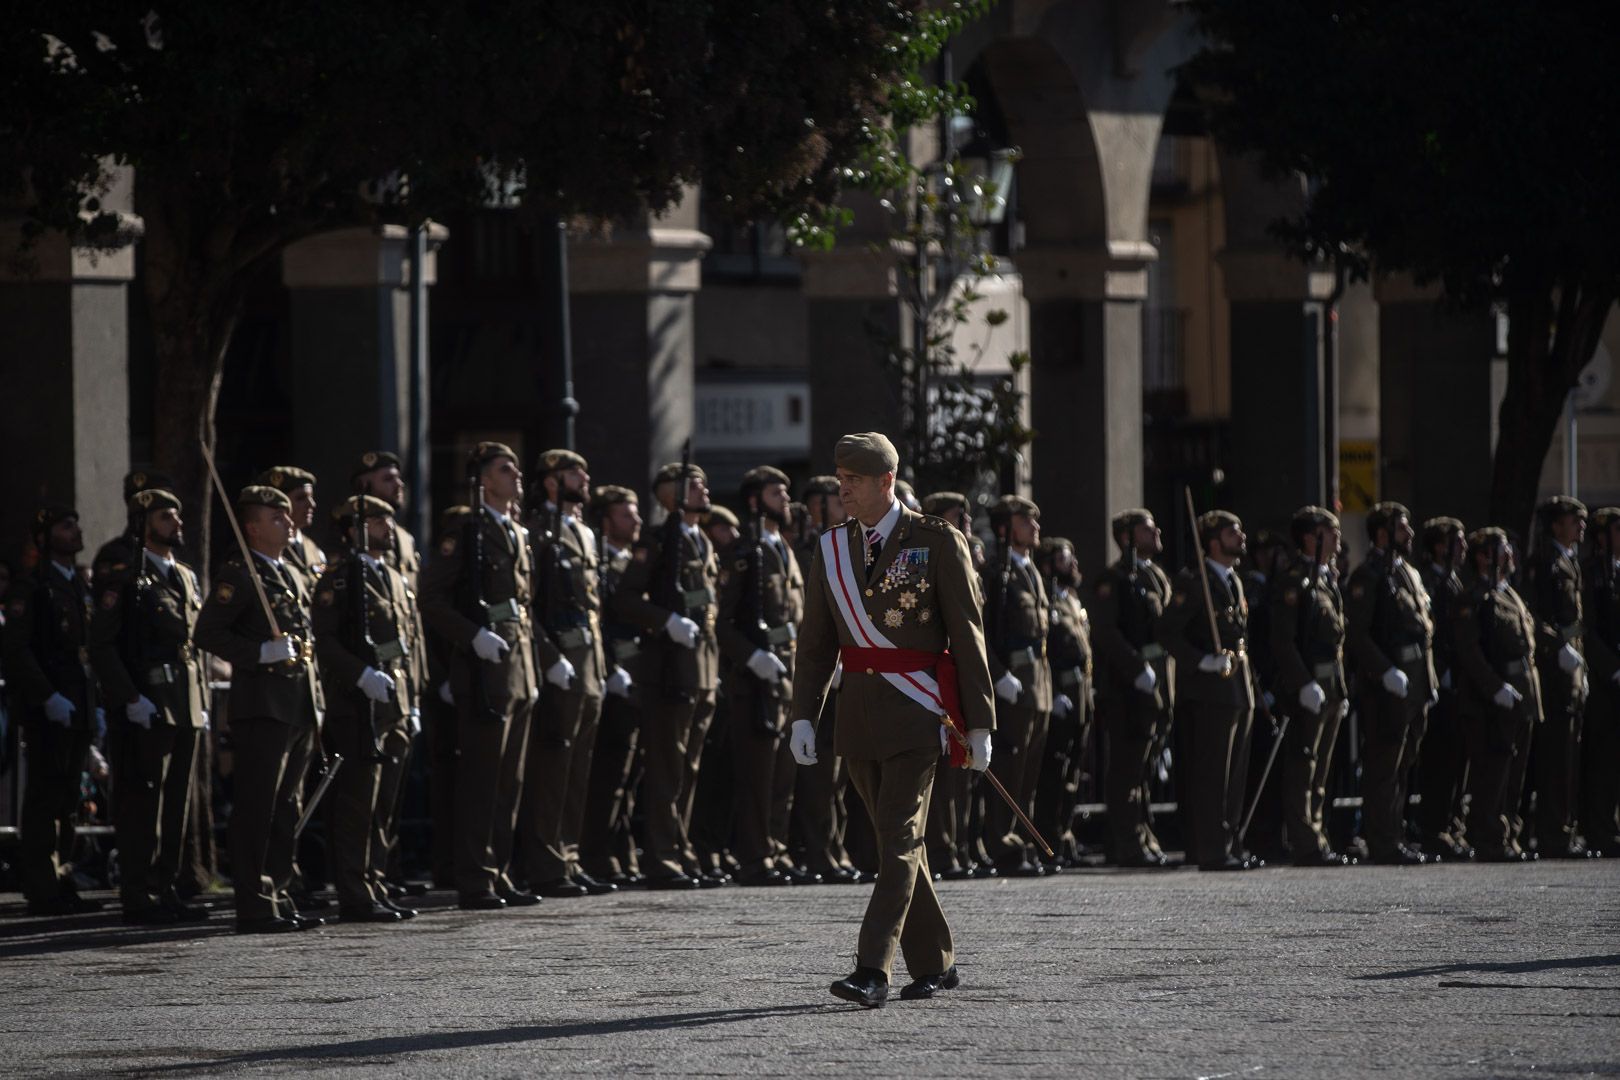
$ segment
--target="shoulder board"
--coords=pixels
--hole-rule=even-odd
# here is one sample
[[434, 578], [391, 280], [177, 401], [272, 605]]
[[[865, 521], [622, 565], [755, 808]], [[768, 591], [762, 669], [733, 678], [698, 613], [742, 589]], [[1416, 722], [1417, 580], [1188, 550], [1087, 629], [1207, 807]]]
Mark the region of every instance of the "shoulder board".
[[921, 515], [917, 522], [918, 526], [938, 532], [946, 533], [955, 528], [946, 519], [933, 515]]

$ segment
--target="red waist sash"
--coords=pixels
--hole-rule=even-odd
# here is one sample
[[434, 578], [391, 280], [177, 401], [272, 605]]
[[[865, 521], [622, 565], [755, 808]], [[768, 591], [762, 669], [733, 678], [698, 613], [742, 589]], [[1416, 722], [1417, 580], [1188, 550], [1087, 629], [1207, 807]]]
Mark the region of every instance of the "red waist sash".
[[871, 648], [845, 645], [840, 647], [840, 656], [846, 672], [863, 671], [874, 673], [912, 674], [933, 671], [938, 687], [937, 701], [944, 711], [944, 718], [954, 730], [962, 736], [963, 743], [952, 737], [948, 743], [949, 764], [956, 767], [965, 767], [969, 759], [964, 744], [967, 732], [961, 710], [957, 666], [949, 650], [940, 653], [896, 648]]

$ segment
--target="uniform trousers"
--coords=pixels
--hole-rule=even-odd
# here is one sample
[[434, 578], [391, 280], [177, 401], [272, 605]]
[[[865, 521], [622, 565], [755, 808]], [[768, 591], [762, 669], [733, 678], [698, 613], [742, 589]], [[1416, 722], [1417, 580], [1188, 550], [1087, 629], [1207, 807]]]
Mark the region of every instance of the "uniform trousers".
[[193, 783], [193, 768], [202, 731], [188, 725], [183, 728], [154, 719], [150, 730], [115, 720], [109, 733], [113, 770], [113, 805], [121, 876], [119, 886], [121, 904], [127, 912], [153, 907], [177, 882]]
[[523, 785], [523, 774], [533, 702], [527, 698], [505, 701], [498, 720], [476, 716], [470, 704], [458, 701], [458, 756], [456, 760], [455, 844], [456, 888], [464, 899], [514, 890], [509, 874], [515, 830]]
[[316, 731], [312, 704], [304, 706], [305, 715], [296, 724], [270, 717], [232, 717], [231, 728], [234, 768], [234, 789], [230, 827], [230, 843], [237, 918], [242, 921], [291, 916], [297, 913], [288, 892], [294, 874], [295, 830], [302, 803], [303, 783], [315, 754]]

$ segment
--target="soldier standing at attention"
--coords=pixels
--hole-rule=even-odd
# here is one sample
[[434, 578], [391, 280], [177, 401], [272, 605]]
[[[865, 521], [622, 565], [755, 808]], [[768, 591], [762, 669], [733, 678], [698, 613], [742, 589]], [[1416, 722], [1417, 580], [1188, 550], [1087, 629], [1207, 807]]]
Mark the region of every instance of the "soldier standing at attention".
[[[324, 706], [317, 665], [311, 647], [310, 598], [302, 579], [283, 558], [293, 534], [290, 501], [279, 489], [258, 485], [242, 489], [235, 506], [253, 565], [247, 566], [240, 556], [224, 563], [196, 621], [195, 645], [232, 664], [229, 712], [235, 764], [234, 796], [230, 827], [237, 928], [242, 933], [276, 933], [314, 928], [324, 921], [299, 914], [288, 892], [294, 872], [295, 830], [304, 778], [315, 755]], [[270, 626], [250, 574], [259, 577], [276, 622]]]
[[282, 491], [289, 499], [294, 530], [284, 558], [303, 579], [306, 593], [312, 595], [316, 584], [326, 568], [327, 556], [307, 532], [314, 524], [317, 505], [314, 492], [316, 477], [307, 470], [291, 466], [276, 466], [264, 471], [256, 482]]
[[1169, 731], [1174, 694], [1175, 661], [1155, 638], [1157, 621], [1170, 602], [1172, 591], [1168, 575], [1152, 560], [1162, 552], [1162, 535], [1150, 511], [1138, 508], [1119, 512], [1111, 521], [1111, 530], [1122, 557], [1102, 571], [1091, 595], [1091, 630], [1099, 663], [1096, 670], [1097, 709], [1106, 738], [1104, 789], [1114, 862], [1126, 867], [1162, 867], [1169, 864], [1151, 827], [1149, 782], [1152, 758]]
[[509, 873], [531, 715], [539, 691], [531, 623], [532, 573], [526, 530], [508, 514], [522, 501], [522, 477], [516, 454], [502, 443], [484, 442], [475, 447], [468, 461], [469, 474], [481, 490], [482, 503], [463, 518], [462, 534], [447, 533], [423, 570], [421, 602], [424, 622], [451, 645], [450, 690], [457, 709], [457, 745], [455, 827], [456, 886], [463, 909], [487, 910], [539, 904], [540, 898], [515, 888]]
[[96, 725], [99, 698], [89, 659], [91, 596], [74, 562], [84, 545], [77, 511], [65, 506], [50, 506], [35, 514], [32, 538], [42, 558], [33, 576], [15, 581], [10, 589], [4, 633], [4, 677], [26, 738], [26, 780], [20, 824], [19, 871], [29, 914], [61, 915], [101, 910], [101, 903], [80, 897], [72, 880], [71, 854], [80, 799], [81, 774]]
[[1603, 507], [1592, 514], [1592, 554], [1583, 571], [1585, 594], [1583, 602], [1585, 658], [1590, 670], [1591, 693], [1587, 703], [1582, 742], [1580, 818], [1588, 846], [1613, 854], [1620, 851], [1620, 507]]
[[669, 516], [659, 530], [643, 530], [615, 596], [615, 616], [657, 637], [657, 653], [650, 658], [644, 692], [644, 774], [642, 792], [646, 822], [648, 888], [684, 889], [725, 884], [722, 878], [701, 868], [689, 834], [694, 794], [705, 740], [715, 710], [719, 652], [716, 634], [718, 566], [713, 545], [697, 524], [711, 506], [705, 475], [696, 466], [677, 463], [662, 467], [654, 477], [654, 494]]
[[1426, 713], [1438, 694], [1431, 653], [1433, 630], [1427, 594], [1417, 572], [1409, 563], [1414, 535], [1407, 509], [1397, 502], [1377, 503], [1368, 514], [1367, 526], [1372, 549], [1366, 561], [1351, 574], [1347, 602], [1347, 640], [1356, 670], [1363, 735], [1363, 826], [1369, 857], [1373, 862], [1420, 866], [1429, 858], [1404, 844], [1408, 781], [1424, 731]]
[[[970, 847], [982, 846], [981, 838], [974, 834], [970, 845], [970, 832], [974, 817], [971, 770], [948, 769], [936, 776], [927, 833], [930, 866], [938, 876], [946, 880], [961, 880], [998, 874], [986, 855], [984, 864], [980, 867]], [[928, 494], [922, 501], [925, 514], [942, 518], [962, 533], [969, 546], [976, 574], [983, 569], [985, 559], [983, 542], [973, 533], [971, 508], [965, 495], [950, 490]]]
[[[1230, 512], [1215, 510], [1199, 516], [1198, 532], [1203, 548], [1201, 563], [1177, 574], [1170, 602], [1157, 622], [1158, 639], [1177, 661], [1177, 719], [1190, 737], [1192, 760], [1181, 759], [1179, 767], [1190, 770], [1191, 805], [1182, 814], [1193, 819], [1193, 848], [1200, 870], [1249, 870], [1264, 864], [1242, 856], [1239, 836], [1248, 767], [1246, 732], [1252, 728], [1256, 691], [1247, 653], [1248, 602], [1234, 566], [1247, 547], [1240, 520]], [[1199, 578], [1206, 580], [1218, 638], [1211, 641], [1209, 608], [1205, 606], [1206, 586]]]
[[97, 581], [99, 598], [91, 627], [91, 660], [115, 715], [108, 732], [113, 768], [123, 916], [126, 923], [156, 925], [207, 920], [207, 908], [183, 904], [176, 889], [192, 791], [193, 772], [206, 718], [207, 676], [191, 637], [203, 599], [195, 573], [173, 557], [183, 541], [180, 499], [171, 492], [159, 489], [138, 491], [128, 501], [133, 533], [143, 541], [135, 559]]
[[1295, 513], [1290, 530], [1297, 553], [1292, 564], [1281, 571], [1272, 585], [1270, 630], [1278, 710], [1291, 719], [1285, 738], [1280, 780], [1282, 821], [1293, 863], [1300, 866], [1347, 866], [1353, 860], [1332, 850], [1326, 831], [1328, 781], [1341, 722], [1349, 709], [1343, 659], [1345, 632], [1344, 603], [1333, 570], [1342, 535], [1338, 516], [1320, 507], [1308, 506]]
[[[816, 725], [833, 671], [842, 657], [845, 669], [835, 750], [843, 756], [877, 833], [879, 871], [859, 933], [855, 971], [830, 987], [835, 996], [870, 1008], [886, 1002], [895, 952], [901, 951], [913, 981], [901, 991], [902, 998], [926, 998], [959, 985], [951, 934], [934, 891], [922, 837], [942, 746], [951, 747], [950, 762], [988, 768], [995, 710], [972, 563], [964, 536], [942, 519], [917, 515], [895, 500], [894, 485], [898, 455], [889, 439], [878, 432], [840, 438], [834, 454], [843, 502], [855, 519], [847, 526], [824, 533], [808, 583], [793, 705], [792, 753], [801, 766], [816, 763]], [[964, 730], [972, 753], [965, 757], [942, 723]]]
[[[125, 571], [134, 562], [142, 546], [141, 538], [127, 530], [102, 545], [97, 551], [92, 563], [92, 582], [95, 593], [100, 594], [100, 583], [107, 574]], [[123, 500], [127, 507], [137, 492], [150, 489], [172, 491], [174, 486], [168, 476], [150, 469], [138, 468], [126, 474], [123, 479]]]
[[1464, 523], [1452, 517], [1437, 517], [1424, 522], [1421, 541], [1425, 558], [1419, 572], [1431, 602], [1435, 629], [1433, 651], [1439, 697], [1429, 714], [1427, 728], [1419, 752], [1414, 781], [1421, 798], [1415, 815], [1423, 853], [1432, 856], [1470, 858], [1463, 812], [1467, 759], [1466, 739], [1459, 723], [1451, 612], [1451, 606], [1465, 590], [1457, 571], [1463, 563], [1466, 550]]
[[1090, 738], [1094, 706], [1093, 671], [1089, 616], [1080, 598], [1081, 575], [1070, 540], [1052, 537], [1042, 540], [1037, 561], [1051, 605], [1048, 639], [1048, 654], [1055, 687], [1047, 749], [1040, 759], [1036, 804], [1039, 814], [1032, 819], [1055, 838], [1056, 855], [1047, 870], [1079, 865], [1080, 847], [1072, 829], [1079, 796], [1085, 751]]

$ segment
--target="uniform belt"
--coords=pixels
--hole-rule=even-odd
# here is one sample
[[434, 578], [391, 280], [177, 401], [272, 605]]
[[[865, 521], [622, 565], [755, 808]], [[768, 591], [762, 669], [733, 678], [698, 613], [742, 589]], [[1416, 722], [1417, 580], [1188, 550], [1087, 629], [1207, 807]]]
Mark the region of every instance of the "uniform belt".
[[515, 597], [487, 607], [487, 616], [491, 625], [518, 621], [522, 621], [526, 616], [526, 607]]
[[1425, 650], [1423, 645], [1415, 643], [1398, 647], [1395, 652], [1396, 663], [1414, 663], [1423, 658]]
[[166, 686], [173, 685], [179, 681], [179, 669], [177, 665], [165, 663], [153, 666], [147, 670], [146, 677], [147, 684], [153, 686]]
[[376, 643], [373, 648], [378, 663], [390, 663], [410, 655], [408, 647], [402, 639]]
[[1059, 684], [1064, 687], [1079, 686], [1085, 676], [1085, 670], [1080, 667], [1070, 667], [1062, 670], [1058, 677]]
[[767, 628], [765, 638], [767, 644], [775, 646], [790, 644], [796, 641], [796, 627], [790, 623], [779, 626]]
[[1163, 646], [1157, 643], [1149, 643], [1141, 646], [1138, 651], [1142, 659], [1149, 662], [1165, 657], [1166, 651]]
[[1581, 637], [1583, 632], [1583, 626], [1579, 620], [1557, 628], [1557, 633], [1562, 643], [1569, 643]]
[[639, 654], [639, 643], [633, 639], [621, 639], [613, 641], [612, 646], [613, 657], [616, 663], [620, 663], [633, 658]]
[[[965, 738], [967, 730], [961, 709], [957, 665], [949, 651], [935, 653], [919, 650], [841, 646], [840, 657], [846, 673], [863, 671], [868, 675], [921, 673], [933, 668], [938, 688], [938, 707], [944, 710], [943, 719]], [[949, 749], [949, 763], [955, 767], [965, 764], [967, 759], [959, 744], [953, 739]]]
[[588, 627], [573, 627], [558, 631], [555, 636], [559, 647], [566, 649], [579, 649], [589, 647], [595, 640], [593, 633]]
[[715, 596], [712, 590], [707, 587], [696, 589], [684, 590], [681, 595], [685, 610], [689, 615], [693, 612], [705, 609], [714, 603]]
[[1524, 660], [1511, 660], [1503, 665], [1503, 670], [1504, 674], [1510, 677], [1517, 676], [1522, 676], [1527, 674], [1528, 666]]
[[1034, 666], [1038, 657], [1036, 649], [1032, 646], [1018, 649], [1011, 652], [1007, 658], [1007, 668], [1028, 668]]
[[1329, 661], [1313, 665], [1312, 672], [1313, 676], [1317, 681], [1337, 679], [1339, 674], [1339, 664], [1335, 661]]

